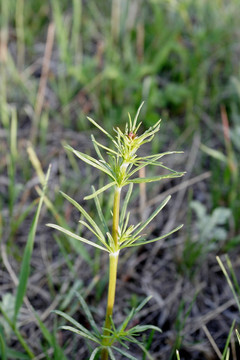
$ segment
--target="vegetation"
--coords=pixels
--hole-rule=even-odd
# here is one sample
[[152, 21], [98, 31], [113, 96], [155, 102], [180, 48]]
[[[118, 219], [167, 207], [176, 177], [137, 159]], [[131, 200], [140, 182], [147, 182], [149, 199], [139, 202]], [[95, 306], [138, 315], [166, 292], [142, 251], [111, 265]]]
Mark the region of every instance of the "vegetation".
[[[90, 359], [97, 359], [98, 354], [91, 342], [84, 343], [80, 337], [62, 329], [70, 318], [89, 332], [91, 325], [103, 325], [107, 298], [107, 254], [100, 252], [103, 243], [94, 248], [73, 238], [70, 232], [93, 244], [93, 229], [110, 230], [115, 186], [119, 180], [114, 177], [107, 184], [105, 175], [89, 167], [95, 150], [112, 149], [109, 144], [114, 128], [120, 135], [125, 133], [126, 113], [135, 114], [142, 101], [140, 135], [157, 129], [161, 118], [161, 131], [140, 149], [141, 164], [137, 164], [138, 178], [160, 178], [169, 169], [152, 166], [145, 170], [148, 161], [158, 161], [157, 154], [179, 150], [185, 154], [168, 156], [167, 167], [186, 171], [185, 177], [144, 184], [140, 179], [133, 189], [130, 202], [131, 224], [147, 224], [147, 239], [157, 239], [168, 233], [178, 224], [186, 224], [181, 230], [168, 237], [149, 245], [137, 239], [141, 246], [122, 250], [118, 265], [118, 283], [112, 330], [131, 320], [127, 331], [150, 323], [154, 328], [142, 337], [142, 347], [156, 359], [237, 359], [239, 303], [238, 264], [240, 223], [239, 172], [240, 98], [238, 0], [204, 0], [153, 0], [144, 2], [124, 0], [92, 1], [1, 0], [0, 23], [0, 259], [0, 358], [5, 359]], [[133, 342], [127, 350], [121, 347], [117, 356], [109, 351], [109, 357], [126, 359], [126, 351], [134, 359], [147, 359]], [[89, 198], [89, 184], [107, 191], [92, 190], [98, 196], [86, 202], [82, 198]], [[160, 214], [153, 218], [169, 195], [173, 198]], [[65, 233], [49, 229], [45, 223], [53, 223]], [[129, 199], [131, 193], [125, 190], [129, 184], [122, 191], [123, 199]], [[84, 218], [95, 222], [87, 227]], [[95, 167], [103, 169], [103, 164], [94, 162]], [[76, 210], [72, 198], [78, 205], [81, 215]], [[98, 130], [105, 131], [102, 140]], [[134, 314], [129, 308], [139, 309]], [[162, 333], [153, 331], [161, 327]], [[120, 223], [125, 224], [123, 214]], [[152, 296], [148, 303], [143, 300]]]

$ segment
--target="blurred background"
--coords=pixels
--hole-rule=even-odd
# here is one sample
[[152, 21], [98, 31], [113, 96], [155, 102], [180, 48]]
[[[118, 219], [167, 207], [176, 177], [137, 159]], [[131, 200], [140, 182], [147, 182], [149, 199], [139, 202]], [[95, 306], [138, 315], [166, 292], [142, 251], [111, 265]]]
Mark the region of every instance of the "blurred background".
[[[0, 299], [0, 353], [3, 359], [88, 359], [91, 352], [91, 344], [86, 344], [79, 338], [57, 329], [63, 322], [50, 312], [55, 309], [62, 310], [84, 323], [86, 320], [74, 292], [79, 291], [90, 306], [99, 325], [103, 323], [106, 301], [107, 271], [107, 258], [97, 250], [93, 250], [47, 228], [44, 224], [51, 222], [68, 227], [80, 234], [85, 231], [78, 225], [79, 215], [59, 193], [60, 189], [80, 203], [94, 216], [95, 209], [93, 201], [84, 202], [83, 197], [91, 192], [90, 185], [102, 186], [106, 179], [66, 151], [63, 146], [68, 144], [79, 150], [94, 155], [90, 134], [94, 134], [99, 141], [107, 144], [107, 140], [86, 120], [89, 115], [113, 135], [115, 125], [123, 129], [129, 113], [134, 117], [139, 105], [145, 101], [140, 116], [142, 132], [162, 118], [160, 134], [145, 148], [146, 154], [177, 150], [185, 153], [164, 158], [167, 166], [187, 173], [184, 177], [135, 189], [131, 203], [133, 224], [143, 219], [170, 193], [172, 198], [166, 210], [149, 228], [149, 235], [158, 237], [181, 223], [186, 224], [181, 231], [163, 241], [124, 253], [119, 268], [115, 315], [116, 323], [120, 322], [130, 307], [135, 306], [146, 296], [153, 295], [152, 301], [142, 310], [139, 323], [151, 323], [162, 328], [163, 334], [148, 333], [143, 340], [155, 359], [176, 359], [175, 350], [179, 350], [181, 359], [226, 359], [226, 345], [230, 347], [229, 359], [239, 359], [239, 346], [231, 327], [234, 319], [239, 325], [238, 289], [240, 229], [240, 192], [239, 169], [240, 137], [240, 37], [238, 0], [131, 0], [94, 1], [74, 0], [1, 0], [0, 17]], [[50, 163], [52, 167], [48, 186], [39, 218], [34, 219], [45, 175]], [[234, 278], [235, 299], [215, 256], [220, 257]], [[106, 215], [111, 220], [112, 194], [99, 199]], [[23, 287], [24, 301], [17, 306], [19, 280]], [[29, 247], [28, 260], [24, 257], [25, 270], [20, 274], [26, 243]], [[133, 347], [132, 354], [137, 359], [146, 359]], [[37, 226], [36, 235], [32, 231], [32, 221]]]

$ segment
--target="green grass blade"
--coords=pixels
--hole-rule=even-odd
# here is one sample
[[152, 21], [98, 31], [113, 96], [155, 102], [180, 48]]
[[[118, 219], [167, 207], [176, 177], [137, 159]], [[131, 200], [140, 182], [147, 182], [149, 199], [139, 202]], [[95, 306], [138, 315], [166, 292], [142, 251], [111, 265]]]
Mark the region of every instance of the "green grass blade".
[[5, 320], [16, 335], [20, 343], [28, 355], [28, 359], [34, 359], [35, 357], [35, 356], [24, 339], [14, 323], [11, 320], [8, 316], [7, 314], [0, 305], [0, 311], [2, 314]]
[[21, 224], [29, 214], [30, 212], [37, 203], [38, 201], [38, 199], [36, 199], [32, 201], [21, 214], [20, 213], [17, 219], [16, 217], [14, 224], [12, 224], [11, 232], [11, 236], [13, 236], [18, 229]]
[[228, 335], [226, 343], [224, 349], [224, 351], [223, 351], [221, 360], [227, 360], [229, 357], [228, 353], [229, 349], [228, 349], [232, 334], [235, 324], [235, 320], [234, 320], [231, 327], [229, 332]]
[[0, 351], [1, 359], [3, 360], [7, 360], [7, 354], [6, 345], [3, 337], [1, 333], [0, 334]]
[[76, 59], [76, 62], [81, 63], [82, 57], [81, 48], [79, 39], [79, 35], [81, 32], [82, 12], [82, 1], [80, 0], [73, 0], [73, 22], [71, 36], [71, 47], [74, 51]]
[[80, 302], [81, 305], [91, 326], [95, 333], [99, 335], [100, 337], [100, 333], [99, 331], [96, 323], [83, 297], [77, 292], [75, 293]]
[[219, 257], [217, 256], [216, 258], [223, 273], [232, 292], [234, 297], [239, 310], [240, 312], [240, 304], [239, 300], [238, 295], [237, 295], [232, 282], [223, 263]]
[[207, 154], [214, 158], [223, 162], [226, 163], [228, 162], [227, 156], [226, 156], [221, 152], [217, 150], [215, 150], [206, 146], [207, 145], [201, 144], [200, 149], [206, 153]]
[[100, 249], [108, 252], [109, 251], [105, 248], [97, 244], [82, 237], [81, 237], [74, 233], [60, 226], [53, 224], [47, 224], [45, 225], [60, 231], [72, 238], [76, 239], [82, 242], [90, 245]]
[[[145, 339], [144, 344], [145, 347], [147, 351], [149, 350], [153, 341], [154, 336], [155, 332], [156, 331], [152, 330], [147, 338]], [[143, 354], [142, 360], [146, 360], [146, 354]]]
[[25, 360], [29, 360], [29, 355], [27, 355], [19, 351], [14, 350], [7, 347], [6, 352], [7, 350], [7, 358], [10, 359]]
[[30, 264], [32, 253], [34, 242], [37, 226], [43, 202], [43, 199], [45, 194], [50, 173], [51, 166], [49, 166], [46, 176], [45, 184], [44, 186], [42, 195], [41, 195], [37, 210], [31, 226], [23, 256], [23, 259], [20, 272], [18, 288], [17, 289], [15, 306], [14, 313], [14, 324], [16, 324], [18, 314], [23, 302], [24, 297], [26, 292], [28, 279], [30, 271]]
[[[54, 354], [56, 353], [60, 355], [56, 358], [58, 359], [61, 355], [61, 360], [66, 360], [66, 357], [65, 357], [62, 349], [58, 343], [55, 339], [55, 335], [56, 334], [52, 335], [44, 324], [41, 320], [37, 313], [35, 311], [35, 317], [38, 323], [38, 325], [44, 337], [52, 348], [54, 349]], [[55, 360], [55, 357], [54, 358]]]
[[236, 334], [239, 344], [240, 347], [240, 335], [237, 329], [236, 330]]
[[240, 295], [240, 289], [236, 275], [232, 266], [232, 264], [228, 255], [225, 255], [225, 256], [229, 270], [232, 278], [234, 287], [235, 287], [236, 293], [237, 293], [239, 297]]
[[94, 198], [103, 192], [110, 188], [116, 184], [115, 180], [114, 182], [112, 182], [104, 186], [98, 190], [96, 191], [92, 194], [85, 197], [84, 196], [84, 200], [88, 200]]
[[38, 325], [45, 339], [46, 339], [50, 346], [53, 346], [53, 342], [51, 333], [49, 331], [41, 320], [37, 313], [35, 311], [35, 315], [34, 313], [36, 319], [38, 323]]

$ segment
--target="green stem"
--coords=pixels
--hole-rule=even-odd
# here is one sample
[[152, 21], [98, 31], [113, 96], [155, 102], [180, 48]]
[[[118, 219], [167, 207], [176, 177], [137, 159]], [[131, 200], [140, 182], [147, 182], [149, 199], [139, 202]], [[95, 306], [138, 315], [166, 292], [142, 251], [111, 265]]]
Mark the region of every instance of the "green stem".
[[17, 327], [9, 318], [5, 311], [0, 307], [0, 310], [4, 318], [11, 328], [16, 335], [18, 339], [22, 346], [25, 350], [31, 359], [35, 358], [35, 356], [27, 344], [17, 328]]
[[[114, 304], [115, 300], [116, 285], [117, 273], [118, 258], [119, 254], [118, 245], [118, 232], [119, 220], [120, 200], [120, 196], [121, 188], [116, 187], [114, 196], [113, 213], [113, 218], [112, 235], [114, 242], [115, 248], [115, 252], [109, 254], [109, 276], [108, 295], [107, 306], [104, 329], [103, 336], [109, 336], [110, 334], [109, 330], [111, 329], [111, 322], [110, 318], [112, 317]], [[108, 360], [108, 352], [107, 348], [103, 348], [101, 355], [101, 360]], [[103, 338], [103, 346], [108, 346], [109, 342], [108, 338]]]
[[121, 188], [116, 187], [114, 196], [113, 213], [113, 218], [112, 233], [113, 241], [114, 239], [115, 251], [119, 250], [118, 249], [118, 231], [119, 221], [120, 203], [120, 198]]

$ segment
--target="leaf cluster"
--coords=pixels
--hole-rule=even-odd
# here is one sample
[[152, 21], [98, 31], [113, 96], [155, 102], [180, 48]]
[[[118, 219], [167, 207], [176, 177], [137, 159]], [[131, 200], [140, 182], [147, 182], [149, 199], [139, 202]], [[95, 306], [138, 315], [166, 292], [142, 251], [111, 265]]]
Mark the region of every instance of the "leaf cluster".
[[[125, 127], [124, 134], [119, 128], [115, 129], [116, 134], [115, 138], [111, 135], [97, 123], [92, 119], [88, 119], [113, 142], [114, 149], [105, 146], [96, 141], [92, 135], [92, 139], [98, 159], [92, 157], [67, 146], [67, 149], [71, 151], [79, 158], [88, 164], [107, 174], [111, 181], [98, 190], [92, 187], [93, 191], [91, 195], [84, 198], [87, 199], [94, 199], [99, 218], [102, 225], [103, 230], [99, 227], [95, 221], [82, 206], [69, 196], [63, 193], [61, 194], [80, 211], [85, 220], [79, 220], [94, 236], [97, 240], [97, 244], [73, 232], [58, 225], [52, 224], [47, 225], [54, 228], [75, 239], [110, 253], [114, 253], [124, 248], [143, 245], [160, 240], [180, 229], [182, 225], [177, 227], [168, 233], [156, 238], [146, 240], [142, 233], [149, 223], [153, 220], [169, 201], [171, 197], [169, 196], [164, 200], [145, 222], [135, 225], [129, 225], [130, 213], [127, 213], [127, 208], [132, 191], [134, 183], [146, 183], [161, 180], [167, 178], [181, 177], [185, 173], [175, 171], [165, 166], [157, 160], [166, 155], [179, 152], [168, 152], [147, 156], [141, 157], [137, 155], [137, 150], [145, 143], [151, 141], [155, 134], [159, 131], [160, 125], [160, 121], [140, 135], [137, 133], [141, 124], [137, 122], [140, 110], [143, 104], [141, 104], [133, 121], [129, 114], [129, 120]], [[119, 192], [126, 184], [129, 187], [121, 210], [120, 220], [118, 230], [118, 240], [117, 245], [114, 240], [106, 222], [98, 197], [99, 194], [114, 186]], [[141, 168], [149, 165], [160, 166], [169, 173], [152, 177], [133, 177]], [[107, 161], [102, 154], [102, 150], [106, 152]]]
[[[61, 329], [70, 331], [87, 339], [98, 345], [93, 351], [89, 360], [94, 360], [96, 355], [104, 348], [107, 348], [110, 358], [115, 360], [114, 351], [119, 353], [130, 359], [136, 359], [126, 351], [130, 348], [126, 343], [134, 343], [143, 351], [150, 360], [153, 359], [144, 346], [136, 337], [140, 336], [144, 331], [151, 330], [161, 332], [161, 329], [152, 325], [138, 325], [131, 327], [129, 324], [151, 298], [151, 296], [148, 297], [141, 302], [137, 308], [133, 308], [129, 313], [121, 325], [117, 328], [114, 323], [112, 317], [110, 317], [112, 327], [112, 331], [108, 329], [110, 335], [106, 336], [101, 334], [96, 324], [89, 308], [82, 296], [76, 292], [76, 295], [88, 320], [91, 327], [91, 331], [75, 320], [75, 319], [61, 311], [55, 310], [54, 312], [69, 322], [74, 326], [65, 325], [61, 326]], [[108, 340], [108, 346], [102, 344], [106, 337]], [[121, 348], [115, 345], [117, 342], [121, 347]]]
[[46, 225], [60, 231], [66, 235], [82, 242], [109, 253], [114, 253], [124, 248], [144, 245], [161, 240], [179, 230], [183, 225], [178, 226], [166, 234], [147, 240], [145, 238], [141, 233], [147, 226], [158, 214], [165, 206], [172, 196], [168, 196], [157, 208], [145, 222], [135, 225], [128, 225], [130, 216], [130, 212], [125, 216], [127, 204], [131, 194], [132, 186], [130, 186], [123, 205], [118, 232], [118, 243], [116, 247], [111, 233], [104, 219], [104, 216], [99, 201], [98, 197], [95, 197], [95, 203], [99, 217], [102, 222], [105, 231], [105, 235], [95, 221], [82, 206], [69, 196], [62, 192], [61, 192], [63, 196], [79, 210], [86, 220], [87, 221], [81, 220], [79, 222], [88, 228], [97, 240], [97, 243], [89, 240], [61, 226], [54, 224], [48, 224]]
[[[120, 128], [114, 129], [116, 136], [114, 137], [110, 134], [91, 118], [87, 119], [109, 138], [114, 146], [114, 149], [113, 149], [102, 144], [95, 140], [94, 136], [92, 134], [92, 140], [98, 159], [78, 151], [68, 145], [65, 147], [83, 161], [106, 174], [107, 174], [111, 181], [84, 199], [91, 199], [115, 185], [120, 189], [124, 186], [133, 183], [146, 183], [158, 181], [167, 178], [182, 177], [184, 173], [173, 170], [163, 165], [159, 160], [163, 156], [175, 153], [182, 153], [175, 151], [168, 152], [142, 157], [137, 155], [138, 149], [144, 144], [151, 141], [160, 128], [160, 120], [154, 125], [139, 136], [137, 132], [141, 124], [142, 123], [137, 123], [138, 116], [143, 103], [142, 103], [138, 110], [133, 122], [129, 113], [129, 121], [125, 127], [125, 132], [122, 132]], [[140, 178], [133, 176], [142, 168], [149, 165], [162, 167], [169, 172], [167, 174], [151, 177]], [[102, 150], [104, 150], [107, 156], [107, 160], [102, 154]]]

